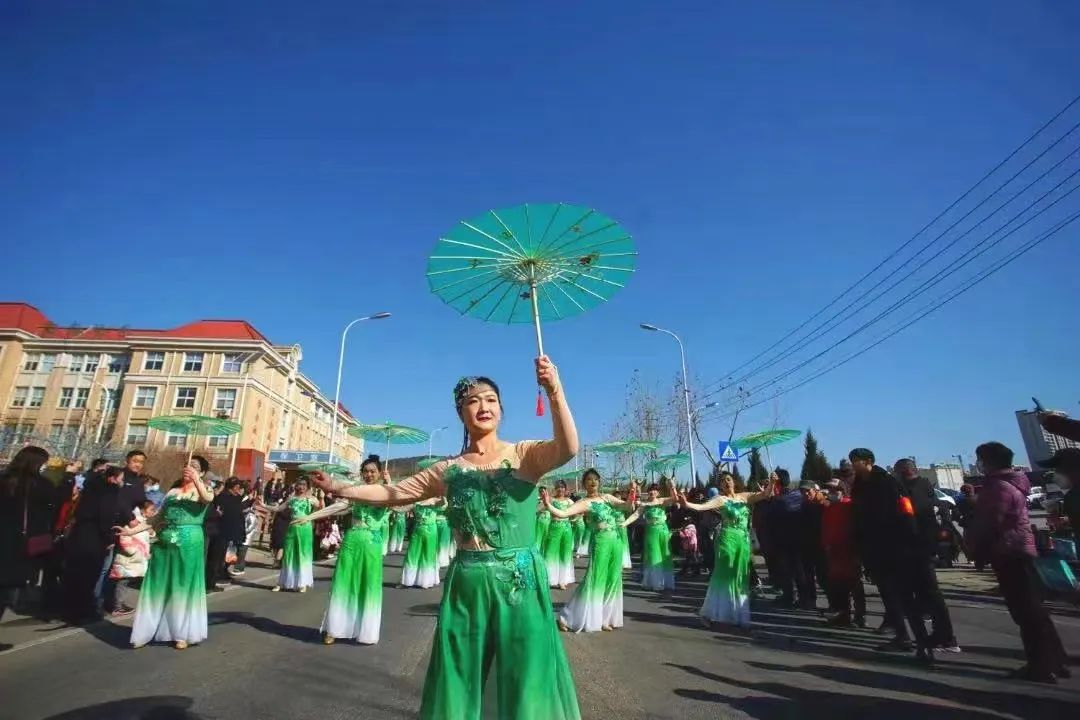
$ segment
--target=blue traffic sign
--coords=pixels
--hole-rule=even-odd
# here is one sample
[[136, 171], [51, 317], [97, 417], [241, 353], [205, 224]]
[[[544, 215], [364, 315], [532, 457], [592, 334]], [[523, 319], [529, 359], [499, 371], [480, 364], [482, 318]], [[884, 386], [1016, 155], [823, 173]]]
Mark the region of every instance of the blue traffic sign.
[[718, 458], [718, 462], [738, 462], [738, 453], [729, 441], [719, 441], [718, 446], [719, 453]]

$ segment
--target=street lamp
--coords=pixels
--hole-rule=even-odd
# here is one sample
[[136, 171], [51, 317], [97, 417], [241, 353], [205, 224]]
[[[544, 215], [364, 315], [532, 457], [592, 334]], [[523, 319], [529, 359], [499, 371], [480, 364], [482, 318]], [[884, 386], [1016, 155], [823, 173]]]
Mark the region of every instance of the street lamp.
[[696, 418], [700, 413], [708, 409], [716, 407], [720, 405], [720, 401], [714, 401], [693, 410], [692, 416]]
[[696, 465], [693, 445], [692, 428], [693, 418], [690, 405], [690, 392], [684, 346], [681, 340], [674, 332], [646, 323], [641, 323], [640, 327], [644, 330], [664, 333], [674, 338], [679, 346], [681, 360], [684, 391], [685, 409], [686, 413], [691, 472], [694, 484], [697, 484]]
[[329, 455], [329, 462], [333, 462], [333, 454], [339, 415], [339, 406], [346, 338], [348, 331], [356, 324], [363, 321], [387, 319], [392, 315], [388, 312], [380, 312], [372, 315], [361, 317], [353, 320], [343, 329], [341, 339], [333, 413], [333, 420], [330, 438]]
[[431, 431], [429, 435], [429, 453], [428, 457], [431, 458], [433, 455], [433, 440], [435, 435], [439, 432], [446, 430], [449, 426], [442, 426]]

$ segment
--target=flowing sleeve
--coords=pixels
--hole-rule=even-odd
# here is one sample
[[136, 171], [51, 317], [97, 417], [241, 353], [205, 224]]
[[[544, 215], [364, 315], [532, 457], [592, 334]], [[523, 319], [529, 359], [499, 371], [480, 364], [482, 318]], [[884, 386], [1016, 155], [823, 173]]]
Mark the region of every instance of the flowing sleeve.
[[557, 467], [560, 463], [560, 452], [553, 441], [540, 441], [530, 440], [516, 443], [515, 450], [519, 464], [518, 468], [521, 478], [530, 482], [537, 483], [544, 475]]

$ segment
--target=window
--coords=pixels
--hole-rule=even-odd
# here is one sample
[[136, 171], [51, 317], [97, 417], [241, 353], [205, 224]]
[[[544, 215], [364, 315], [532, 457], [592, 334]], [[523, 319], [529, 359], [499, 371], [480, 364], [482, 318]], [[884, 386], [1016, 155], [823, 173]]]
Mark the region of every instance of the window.
[[40, 354], [33, 353], [31, 354], [27, 354], [23, 366], [23, 371], [38, 371], [40, 360]]
[[64, 424], [53, 424], [50, 428], [48, 438], [50, 442], [55, 444], [59, 442], [63, 435], [65, 428]]
[[41, 360], [40, 371], [42, 372], [49, 373], [54, 369], [57, 357], [56, 353], [41, 353]]
[[74, 388], [65, 387], [62, 388], [58, 404], [58, 407], [63, 408], [69, 408], [72, 406], [72, 402], [74, 395]]
[[93, 373], [97, 371], [100, 361], [100, 355], [84, 355], [84, 371], [88, 373]]
[[198, 352], [184, 352], [183, 372], [202, 372], [203, 367], [204, 353]]
[[11, 407], [16, 408], [20, 408], [25, 407], [29, 392], [29, 387], [25, 386], [20, 387], [15, 387], [11, 400]]
[[113, 374], [122, 373], [126, 373], [130, 367], [130, 356], [126, 355], [112, 355], [110, 358], [108, 368], [108, 372]]
[[212, 447], [216, 448], [221, 447], [227, 447], [228, 441], [228, 436], [208, 436], [207, 443], [208, 447]]
[[237, 374], [241, 372], [243, 355], [240, 353], [227, 353], [223, 355], [222, 364], [222, 373], [232, 373]]
[[187, 443], [187, 435], [180, 434], [168, 433], [166, 443], [167, 447], [186, 447]]
[[237, 389], [217, 389], [215, 392], [215, 399], [214, 408], [216, 412], [231, 414], [235, 408], [237, 393]]
[[88, 401], [90, 390], [89, 388], [78, 388], [76, 394], [74, 407], [77, 409], [81, 409], [86, 408]]
[[147, 437], [148, 429], [146, 425], [129, 425], [127, 430], [126, 441], [127, 445], [141, 445], [145, 444]]
[[79, 354], [72, 354], [69, 361], [68, 368], [70, 372], [77, 373], [82, 372], [84, 365], [84, 356]]
[[143, 370], [146, 371], [160, 371], [163, 369], [165, 356], [164, 352], [147, 352], [145, 356]]
[[134, 405], [136, 407], [144, 407], [153, 408], [156, 402], [157, 388], [152, 386], [139, 386], [136, 390]]
[[178, 409], [194, 409], [197, 393], [197, 388], [191, 387], [178, 387], [174, 407]]
[[34, 408], [40, 408], [43, 403], [45, 395], [45, 387], [32, 387], [31, 389], [29, 401], [29, 407]]

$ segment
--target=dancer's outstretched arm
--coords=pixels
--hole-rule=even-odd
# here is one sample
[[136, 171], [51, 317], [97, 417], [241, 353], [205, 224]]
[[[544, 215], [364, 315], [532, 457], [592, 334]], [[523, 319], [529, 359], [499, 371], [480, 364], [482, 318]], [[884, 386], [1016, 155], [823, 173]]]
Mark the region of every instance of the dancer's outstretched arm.
[[354, 485], [333, 480], [325, 473], [318, 471], [311, 474], [312, 480], [315, 485], [337, 497], [355, 500], [368, 504], [380, 506], [399, 506], [410, 505], [426, 499], [443, 495], [442, 473], [450, 462], [443, 461], [393, 485], [372, 484], [368, 485]]
[[586, 512], [591, 504], [591, 500], [585, 499], [577, 501], [570, 506], [564, 509], [560, 509], [556, 507], [551, 503], [550, 496], [546, 490], [541, 494], [541, 498], [553, 517], [564, 519], [571, 518]]
[[622, 527], [627, 527], [635, 522], [640, 518], [641, 514], [640, 507], [625, 519], [621, 524]]
[[291, 521], [290, 525], [294, 525], [312, 522], [327, 517], [329, 517], [347, 512], [350, 508], [350, 503], [344, 501], [340, 501], [307, 515], [296, 518]]

